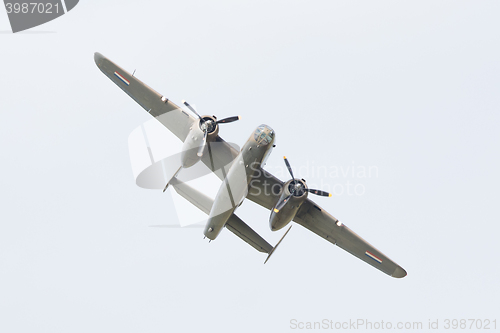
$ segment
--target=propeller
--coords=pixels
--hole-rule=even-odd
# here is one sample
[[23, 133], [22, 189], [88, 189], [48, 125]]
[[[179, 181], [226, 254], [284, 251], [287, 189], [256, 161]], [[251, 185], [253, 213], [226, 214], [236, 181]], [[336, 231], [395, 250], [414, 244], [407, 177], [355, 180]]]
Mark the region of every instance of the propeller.
[[313, 189], [310, 189], [304, 186], [302, 182], [295, 179], [291, 166], [285, 155], [284, 157], [284, 161], [290, 174], [292, 178], [292, 181], [289, 186], [291, 186], [290, 193], [289, 195], [276, 205], [273, 212], [277, 213], [281, 210], [292, 197], [296, 192], [300, 195], [305, 191], [320, 196], [331, 197], [332, 195], [325, 191]]
[[200, 116], [196, 111], [187, 101], [183, 100], [182, 103], [197, 116], [200, 120], [200, 124], [201, 128], [204, 133], [203, 139], [198, 150], [197, 154], [200, 158], [202, 156], [204, 149], [206, 145], [206, 141], [208, 134], [208, 132], [212, 132], [217, 124], [225, 124], [233, 122], [241, 119], [241, 116], [234, 116], [225, 118], [214, 122], [211, 120], [207, 120]]

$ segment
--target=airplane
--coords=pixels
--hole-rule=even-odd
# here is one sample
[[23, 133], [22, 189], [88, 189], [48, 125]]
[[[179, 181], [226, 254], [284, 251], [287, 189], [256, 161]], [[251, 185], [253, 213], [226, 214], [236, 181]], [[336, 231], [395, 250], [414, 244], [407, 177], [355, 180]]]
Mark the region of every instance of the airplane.
[[[182, 141], [181, 164], [166, 175], [168, 180], [164, 190], [171, 185], [179, 194], [209, 216], [204, 229], [204, 236], [212, 242], [225, 227], [260, 252], [268, 254], [265, 264], [290, 230], [291, 225], [276, 245], [272, 246], [234, 213], [246, 198], [271, 211], [269, 225], [272, 231], [280, 230], [293, 221], [353, 255], [386, 274], [395, 278], [403, 278], [408, 274], [404, 269], [363, 239], [332, 215], [308, 198], [309, 193], [321, 196], [332, 196], [325, 191], [309, 189], [304, 179], [295, 178], [289, 161], [284, 156], [284, 161], [291, 177], [289, 181], [283, 182], [262, 168], [273, 148], [276, 134], [270, 126], [264, 124], [257, 127], [239, 151], [222, 139], [219, 135], [219, 125], [236, 121], [240, 118], [235, 116], [219, 120], [214, 116], [200, 115], [187, 101], [182, 103], [192, 112], [190, 114], [157, 92], [101, 54], [96, 52], [94, 58], [96, 65], [113, 82]], [[218, 192], [214, 199], [180, 181], [177, 176], [181, 169], [189, 168], [200, 162], [204, 163], [222, 182]]]

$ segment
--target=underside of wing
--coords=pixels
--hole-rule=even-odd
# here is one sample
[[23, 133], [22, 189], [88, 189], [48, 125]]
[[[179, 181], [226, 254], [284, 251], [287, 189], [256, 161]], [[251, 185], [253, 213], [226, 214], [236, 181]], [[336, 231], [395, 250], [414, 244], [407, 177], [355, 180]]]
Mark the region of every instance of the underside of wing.
[[170, 101], [164, 96], [160, 94], [148, 86], [131, 74], [101, 54], [96, 52], [93, 57], [97, 65], [102, 72], [121, 89], [133, 99], [150, 114], [158, 120], [182, 141], [184, 141], [195, 118]]
[[228, 143], [218, 136], [214, 142], [208, 142], [206, 148], [208, 153], [204, 153], [201, 160], [212, 172], [214, 172], [219, 179], [224, 180], [229, 169], [233, 161], [239, 153], [239, 150], [234, 147]]
[[280, 192], [282, 187], [284, 183], [280, 180], [268, 172], [261, 168], [257, 176], [253, 179], [249, 185], [248, 194], [246, 198], [270, 210], [275, 206], [280, 197]]
[[[126, 93], [148, 112], [180, 139], [184, 142], [195, 119], [193, 116], [151, 88], [131, 74], [104, 56], [99, 53], [95, 53], [94, 58], [97, 65], [102, 72], [121, 89]], [[202, 162], [221, 179], [225, 179], [225, 174], [234, 159], [239, 154], [239, 149], [237, 149], [217, 136], [214, 141], [207, 143], [206, 147], [207, 153], [203, 153]]]
[[381, 271], [395, 278], [401, 278], [407, 275], [404, 269], [351, 230], [337, 219], [309, 200], [307, 200], [300, 208], [294, 220], [294, 221], [355, 256]]

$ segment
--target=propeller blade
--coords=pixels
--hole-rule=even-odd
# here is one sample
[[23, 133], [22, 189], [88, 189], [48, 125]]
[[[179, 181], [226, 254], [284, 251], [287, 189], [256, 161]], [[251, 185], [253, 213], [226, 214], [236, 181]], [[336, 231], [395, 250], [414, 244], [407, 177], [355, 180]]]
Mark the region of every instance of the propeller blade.
[[324, 191], [312, 189], [308, 189], [308, 192], [316, 195], [330, 197], [332, 196], [332, 194]]
[[293, 195], [293, 193], [292, 193], [288, 196], [274, 208], [274, 212], [277, 213], [282, 209]]
[[230, 123], [241, 119], [241, 117], [239, 116], [235, 116], [231, 117], [225, 118], [221, 120], [219, 120], [216, 122], [217, 124], [226, 123]]
[[293, 174], [292, 169], [285, 155], [284, 157], [284, 161], [292, 178], [293, 179], [295, 179]]
[[203, 122], [205, 121], [203, 119], [195, 110], [187, 101], [183, 100], [182, 99], [182, 103], [187, 107]]
[[207, 135], [208, 131], [206, 130], [204, 130], [204, 135], [202, 141], [198, 150], [197, 154], [200, 158], [203, 154], [203, 153], [206, 143]]

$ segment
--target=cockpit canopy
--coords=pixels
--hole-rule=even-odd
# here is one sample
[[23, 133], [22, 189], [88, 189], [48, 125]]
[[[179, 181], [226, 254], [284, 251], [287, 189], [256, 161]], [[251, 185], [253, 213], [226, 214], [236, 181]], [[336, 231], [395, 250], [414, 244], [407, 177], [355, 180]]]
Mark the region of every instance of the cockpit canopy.
[[265, 145], [269, 144], [273, 141], [274, 137], [274, 133], [273, 129], [266, 125], [260, 125], [256, 130], [254, 134], [254, 138], [260, 146], [261, 145]]

